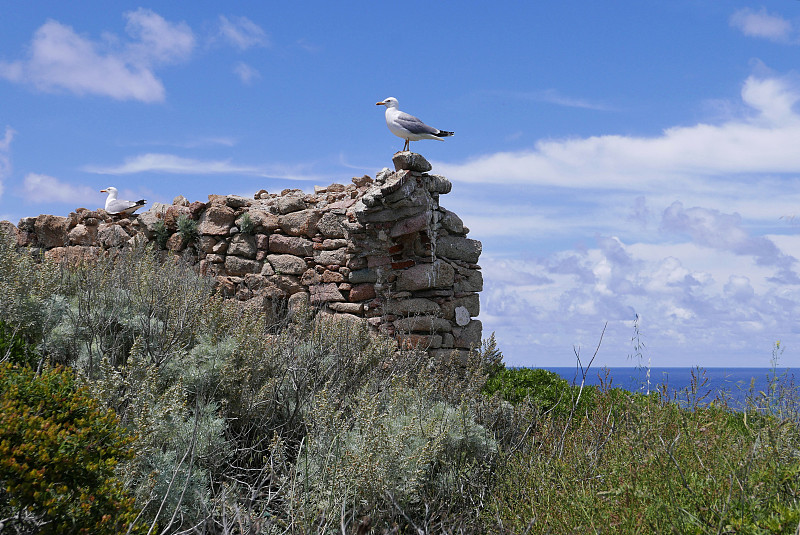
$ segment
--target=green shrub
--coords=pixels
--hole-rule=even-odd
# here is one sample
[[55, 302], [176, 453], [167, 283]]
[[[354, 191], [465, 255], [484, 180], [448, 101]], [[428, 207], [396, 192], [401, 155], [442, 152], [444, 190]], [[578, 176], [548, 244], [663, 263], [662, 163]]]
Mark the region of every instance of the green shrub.
[[488, 339], [483, 340], [479, 354], [482, 361], [482, 365], [488, 377], [491, 378], [505, 369], [502, 352], [499, 350], [494, 332], [492, 332]]
[[140, 338], [143, 355], [152, 363], [159, 366], [189, 350], [194, 344], [197, 329], [201, 322], [206, 302], [212, 295], [213, 282], [208, 278], [199, 276], [191, 267], [179, 260], [169, 263], [159, 261], [158, 252], [143, 246], [121, 251], [118, 255], [101, 257], [93, 264], [83, 263], [64, 271], [62, 295], [51, 297], [51, 307], [59, 307], [58, 322], [53, 327], [45, 346], [48, 353], [57, 357], [59, 362], [76, 366], [91, 376], [102, 359], [107, 358], [115, 367], [124, 365], [135, 340]]
[[45, 335], [47, 331], [58, 316], [49, 305], [52, 294], [59, 292], [61, 271], [57, 265], [50, 263], [38, 263], [29, 250], [19, 252], [15, 249], [12, 241], [0, 229], [0, 297], [0, 317], [25, 339], [37, 344]]
[[243, 234], [253, 234], [255, 230], [255, 224], [252, 218], [248, 212], [244, 212], [236, 222], [238, 227]]
[[193, 243], [199, 236], [198, 227], [198, 223], [185, 214], [181, 214], [177, 219], [177, 229], [185, 244]]
[[310, 429], [306, 444], [298, 461], [299, 484], [293, 497], [307, 526], [329, 524], [337, 526], [342, 509], [352, 514], [369, 515], [376, 524], [389, 526], [394, 507], [407, 514], [424, 512], [424, 507], [440, 500], [457, 503], [462, 501], [457, 492], [475, 471], [480, 471], [496, 450], [495, 442], [467, 411], [425, 398], [420, 391], [396, 383], [392, 388], [379, 392], [365, 390], [353, 399], [350, 409], [343, 412], [338, 398], [323, 390], [316, 398], [310, 410]]
[[134, 525], [137, 513], [133, 499], [115, 476], [115, 465], [132, 456], [131, 441], [118, 427], [115, 414], [105, 409], [82, 388], [76, 388], [73, 373], [60, 369], [49, 369], [37, 376], [30, 367], [15, 367], [8, 363], [0, 365], [0, 515], [5, 518], [4, 532], [55, 534], [69, 533], [114, 534], [125, 532], [130, 526], [133, 533], [145, 532], [141, 526]]
[[560, 413], [569, 413], [577, 400], [577, 410], [583, 412], [592, 408], [597, 389], [593, 386], [584, 386], [582, 392], [579, 386], [574, 386], [557, 374], [548, 370], [524, 368], [508, 369], [504, 368], [489, 377], [483, 390], [486, 395], [492, 395], [496, 393], [503, 399], [513, 404], [521, 403], [524, 399], [537, 406], [541, 412], [548, 412], [555, 409]]
[[159, 218], [154, 225], [154, 231], [156, 242], [161, 249], [165, 249], [168, 240], [171, 234], [164, 220]]
[[35, 366], [38, 359], [38, 355], [33, 347], [25, 341], [21, 333], [10, 325], [0, 319], [0, 362], [8, 361], [14, 364], [20, 365]]

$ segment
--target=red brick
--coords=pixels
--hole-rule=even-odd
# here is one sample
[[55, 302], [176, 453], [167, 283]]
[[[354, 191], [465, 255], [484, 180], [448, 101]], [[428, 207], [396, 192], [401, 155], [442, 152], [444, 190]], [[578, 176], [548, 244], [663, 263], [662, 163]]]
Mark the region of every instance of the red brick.
[[404, 269], [414, 266], [416, 264], [414, 260], [409, 259], [404, 261], [394, 262], [393, 261], [391, 265], [393, 269], [397, 270]]

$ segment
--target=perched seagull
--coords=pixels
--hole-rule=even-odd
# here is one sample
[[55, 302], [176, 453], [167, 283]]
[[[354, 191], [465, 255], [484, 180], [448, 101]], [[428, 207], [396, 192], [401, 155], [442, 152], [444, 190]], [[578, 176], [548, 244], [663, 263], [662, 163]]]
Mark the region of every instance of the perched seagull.
[[142, 199], [135, 202], [117, 199], [118, 190], [114, 187], [108, 187], [105, 189], [99, 191], [108, 194], [105, 205], [105, 211], [111, 214], [119, 214], [130, 215], [145, 204], [146, 204], [146, 201]]
[[375, 105], [382, 105], [386, 107], [385, 115], [387, 126], [393, 134], [405, 140], [403, 151], [409, 150], [410, 141], [416, 141], [424, 139], [432, 139], [443, 140], [442, 138], [454, 135], [454, 132], [443, 131], [427, 125], [418, 118], [399, 110], [399, 102], [393, 97], [389, 97]]

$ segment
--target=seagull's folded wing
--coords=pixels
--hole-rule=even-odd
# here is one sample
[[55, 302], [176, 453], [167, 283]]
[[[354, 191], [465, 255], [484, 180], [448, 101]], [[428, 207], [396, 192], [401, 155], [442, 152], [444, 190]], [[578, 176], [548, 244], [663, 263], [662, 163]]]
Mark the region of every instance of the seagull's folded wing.
[[417, 118], [407, 113], [402, 113], [397, 116], [396, 121], [398, 125], [413, 134], [435, 134], [439, 132], [439, 130], [427, 125]]
[[108, 204], [107, 209], [108, 212], [117, 213], [121, 212], [134, 206], [137, 204], [130, 201], [120, 200], [114, 200]]

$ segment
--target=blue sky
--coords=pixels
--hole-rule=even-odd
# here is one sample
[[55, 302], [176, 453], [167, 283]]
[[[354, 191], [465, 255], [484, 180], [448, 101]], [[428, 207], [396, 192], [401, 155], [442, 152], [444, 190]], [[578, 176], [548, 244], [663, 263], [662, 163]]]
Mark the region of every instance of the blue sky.
[[607, 328], [595, 365], [633, 366], [633, 320], [638, 314], [645, 359], [655, 366], [768, 366], [775, 341], [785, 348], [780, 364], [800, 366], [800, 108], [800, 2], [784, 0], [759, 4], [694, 0], [590, 2], [454, 2], [348, 3], [196, 2], [185, 3], [0, 1], [0, 217], [16, 223], [21, 217], [103, 206], [102, 187], [115, 185], [123, 198], [167, 202], [177, 195], [204, 201], [209, 194], [241, 194], [342, 183], [362, 174], [374, 176], [403, 144], [387, 130], [378, 100], [396, 96], [402, 109], [456, 135], [444, 142], [424, 141], [412, 143], [454, 186], [441, 204], [459, 214], [483, 247], [484, 291], [480, 297], [485, 336], [494, 331], [509, 365], [573, 366], [577, 347], [584, 361], [591, 357], [606, 322]]

